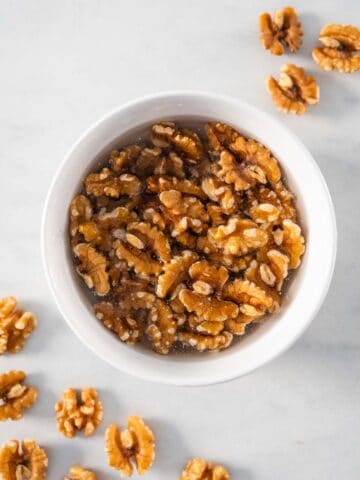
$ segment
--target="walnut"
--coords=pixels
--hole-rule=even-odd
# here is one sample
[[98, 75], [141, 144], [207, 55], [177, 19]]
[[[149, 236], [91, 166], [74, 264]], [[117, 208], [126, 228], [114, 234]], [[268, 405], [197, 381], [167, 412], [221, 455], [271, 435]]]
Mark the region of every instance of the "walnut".
[[290, 257], [289, 268], [292, 269], [298, 268], [300, 264], [300, 260], [305, 250], [304, 242], [304, 238], [301, 234], [301, 230], [300, 226], [296, 224], [292, 221], [288, 219], [285, 219], [282, 224], [284, 234], [283, 239], [281, 246], [282, 248]]
[[89, 470], [83, 468], [79, 466], [72, 466], [69, 473], [71, 477], [64, 477], [64, 480], [97, 480], [97, 477], [95, 473]]
[[268, 237], [266, 231], [258, 227], [256, 223], [246, 219], [242, 219], [238, 217], [231, 217], [226, 224], [210, 228], [208, 231], [208, 240], [218, 248], [222, 249], [225, 254], [236, 255], [242, 255], [247, 253], [252, 250], [256, 249], [263, 246], [267, 243]]
[[157, 299], [150, 311], [150, 322], [146, 330], [147, 335], [151, 341], [153, 349], [158, 353], [163, 354], [167, 354], [175, 341], [177, 328], [175, 317], [173, 316], [171, 308], [164, 301]]
[[168, 147], [172, 145], [181, 152], [187, 155], [190, 159], [199, 160], [202, 155], [203, 149], [201, 142], [198, 136], [195, 132], [177, 128], [175, 124], [171, 122], [163, 122], [152, 126], [152, 135], [151, 139], [153, 144], [160, 147]]
[[131, 415], [128, 419], [128, 428], [120, 431], [116, 425], [111, 423], [106, 430], [105, 439], [105, 450], [107, 454], [109, 467], [110, 466], [120, 471], [121, 475], [127, 477], [133, 475], [133, 466], [130, 460], [133, 460], [139, 474], [142, 475], [151, 467], [155, 457], [155, 437], [150, 429], [140, 417]]
[[181, 475], [179, 480], [230, 480], [230, 476], [224, 466], [218, 465], [214, 465], [200, 458], [196, 458], [189, 461], [185, 467]]
[[206, 195], [201, 187], [188, 179], [177, 179], [179, 178], [163, 175], [155, 176], [148, 177], [146, 182], [148, 191], [154, 193], [160, 193], [164, 191], [171, 190], [176, 190], [181, 193], [197, 197], [201, 199], [206, 199]]
[[187, 289], [182, 289], [179, 294], [179, 298], [180, 300], [186, 308], [188, 312], [195, 312], [197, 316], [201, 317], [207, 321], [223, 321], [227, 319], [236, 317], [238, 313], [238, 308], [236, 304], [232, 302], [218, 299], [214, 297], [210, 297]]
[[128, 312], [123, 312], [122, 309], [117, 307], [109, 302], [99, 302], [94, 305], [95, 316], [102, 322], [105, 327], [117, 334], [122, 341], [129, 344], [134, 344], [140, 340], [140, 328], [137, 319], [131, 318], [130, 314], [125, 314]]
[[352, 73], [360, 69], [360, 56], [358, 53], [360, 50], [360, 30], [352, 25], [328, 24], [321, 30], [319, 39], [323, 46], [313, 49], [312, 54], [314, 60], [323, 70], [336, 70], [342, 73]]
[[319, 88], [314, 77], [306, 75], [304, 69], [291, 64], [287, 64], [282, 67], [279, 82], [272, 77], [268, 77], [266, 81], [267, 89], [271, 96], [274, 103], [278, 109], [288, 113], [293, 113], [300, 115], [307, 111], [309, 105], [316, 105], [319, 101]]
[[[141, 343], [159, 354], [167, 354], [183, 347], [201, 351], [216, 351], [229, 347], [234, 335], [244, 335], [251, 324], [265, 320], [280, 307], [285, 281], [293, 269], [299, 266], [305, 245], [297, 219], [297, 211], [293, 195], [284, 184], [279, 163], [268, 148], [253, 139], [246, 137], [229, 125], [218, 122], [208, 122], [203, 128], [206, 138], [203, 143], [197, 130], [180, 127], [171, 122], [160, 122], [152, 127], [149, 135], [144, 134], [141, 141], [112, 152], [108, 161], [85, 177], [85, 191], [75, 197], [71, 205], [69, 235], [75, 263], [87, 286], [100, 298], [92, 300], [95, 317], [120, 340], [127, 344]], [[290, 6], [275, 18], [291, 46], [296, 44], [296, 16]], [[71, 432], [75, 432], [79, 418], [76, 395], [70, 393], [74, 407], [72, 421], [67, 425]], [[302, 81], [303, 93], [310, 95], [310, 86]], [[6, 332], [0, 331], [0, 341], [7, 342]]]
[[181, 255], [173, 257], [171, 261], [164, 265], [163, 269], [164, 273], [161, 274], [158, 278], [156, 293], [160, 298], [165, 298], [168, 293], [173, 291], [186, 277], [188, 271], [191, 265], [196, 261], [198, 257], [196, 253], [186, 250]]
[[182, 193], [176, 190], [168, 190], [160, 193], [159, 198], [163, 206], [164, 213], [171, 223], [171, 236], [176, 237], [190, 229], [196, 233], [200, 233], [205, 227], [209, 217], [201, 201], [195, 197], [182, 195]]
[[55, 408], [57, 423], [59, 431], [66, 437], [70, 438], [75, 436], [77, 430], [84, 430], [85, 437], [93, 434], [96, 428], [101, 422], [103, 415], [103, 407], [101, 402], [98, 398], [97, 392], [92, 388], [85, 388], [81, 391], [80, 400], [78, 397], [78, 393], [76, 389], [70, 388], [63, 392], [61, 400], [55, 404]]
[[236, 206], [236, 200], [235, 196], [230, 187], [229, 187], [214, 176], [210, 176], [205, 178], [202, 182], [202, 189], [211, 200], [220, 204], [223, 213], [233, 213]]
[[301, 26], [296, 10], [291, 7], [287, 7], [276, 11], [272, 19], [269, 13], [262, 13], [259, 18], [260, 39], [265, 49], [270, 51], [273, 55], [282, 55], [285, 51], [285, 47], [288, 47], [292, 53], [296, 52], [301, 46], [303, 33]]
[[141, 190], [141, 184], [139, 179], [135, 175], [124, 173], [119, 176], [114, 175], [109, 168], [103, 168], [100, 173], [92, 173], [87, 176], [85, 180], [85, 187], [87, 194], [90, 194], [96, 197], [103, 195], [114, 198], [118, 198], [122, 195], [126, 195], [131, 196], [139, 194]]
[[96, 295], [103, 296], [109, 292], [110, 287], [108, 275], [106, 270], [107, 266], [106, 258], [94, 248], [88, 244], [84, 243], [80, 243], [74, 247], [73, 251], [76, 256], [80, 260], [80, 264], [77, 269], [78, 273], [82, 276], [87, 286], [95, 291]]
[[125, 260], [129, 267], [133, 268], [136, 273], [147, 276], [159, 274], [162, 270], [161, 264], [156, 261], [151, 259], [149, 255], [145, 252], [134, 247], [128, 243], [127, 244], [121, 240], [117, 240], [114, 242], [114, 246], [116, 253], [117, 257], [121, 260]]
[[23, 415], [23, 410], [31, 407], [37, 401], [37, 391], [34, 387], [23, 385], [26, 375], [23, 371], [16, 371], [12, 370], [4, 374], [0, 374], [0, 421], [4, 421], [9, 419], [14, 420], [19, 420]]
[[38, 445], [34, 440], [27, 439], [20, 442], [16, 440], [11, 440], [4, 443], [0, 449], [0, 477], [4, 480], [41, 480], [45, 479], [48, 463], [48, 459], [45, 450]]
[[0, 355], [6, 352], [11, 353], [15, 353], [21, 350], [24, 346], [26, 340], [36, 327], [37, 323], [36, 317], [33, 313], [24, 311], [16, 308], [17, 302], [15, 298], [11, 296], [7, 296], [0, 300]]
[[[169, 242], [166, 236], [156, 227], [152, 227], [148, 224], [144, 222], [135, 222], [128, 225], [127, 231], [133, 234], [135, 233], [135, 238], [137, 238], [143, 245], [142, 249], [147, 248], [151, 248], [161, 261], [166, 262], [170, 261], [171, 257], [171, 254]], [[141, 249], [141, 246], [137, 245], [132, 245]]]
[[124, 167], [127, 167], [132, 164], [136, 161], [141, 151], [141, 147], [138, 145], [130, 145], [119, 151], [112, 151], [110, 159], [110, 165], [113, 171], [120, 174]]

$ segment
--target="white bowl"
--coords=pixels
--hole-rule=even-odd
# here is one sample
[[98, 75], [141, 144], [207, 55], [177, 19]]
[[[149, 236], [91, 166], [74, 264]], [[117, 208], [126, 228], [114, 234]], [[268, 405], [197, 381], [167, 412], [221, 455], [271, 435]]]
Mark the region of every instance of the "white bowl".
[[[268, 362], [289, 347], [303, 332], [313, 319], [325, 298], [333, 272], [336, 254], [336, 223], [331, 199], [324, 179], [316, 163], [306, 148], [287, 128], [272, 117], [241, 101], [211, 93], [179, 91], [163, 93], [149, 96], [124, 105], [95, 124], [78, 140], [60, 167], [50, 188], [45, 207], [42, 228], [42, 252], [47, 278], [59, 310], [77, 336], [100, 357], [122, 371], [148, 380], [177, 385], [200, 385], [221, 382], [243, 375]], [[122, 343], [96, 320], [92, 311], [91, 304], [75, 273], [68, 243], [68, 209], [72, 198], [79, 191], [84, 174], [91, 170], [96, 162], [117, 143], [126, 142], [126, 138], [138, 128], [144, 128], [159, 120], [193, 119], [218, 120], [228, 123], [245, 134], [258, 140], [270, 148], [281, 164], [291, 190], [295, 192], [305, 234], [307, 247], [301, 266], [294, 276], [280, 312], [228, 349], [219, 353], [212, 353], [160, 356], [141, 346], [129, 346]]]

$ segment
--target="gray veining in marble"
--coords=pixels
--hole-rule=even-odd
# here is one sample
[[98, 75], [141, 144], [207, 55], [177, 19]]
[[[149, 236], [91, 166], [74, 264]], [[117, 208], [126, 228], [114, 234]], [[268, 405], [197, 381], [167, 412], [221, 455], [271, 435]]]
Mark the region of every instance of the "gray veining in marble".
[[[274, 57], [263, 50], [257, 38], [257, 15], [265, 9], [272, 10], [282, 4], [274, 1], [138, 0], [56, 0], [1, 0], [0, 5], [0, 252], [1, 294], [13, 293], [39, 316], [39, 328], [22, 354], [0, 358], [1, 371], [13, 368], [25, 368], [29, 373], [29, 380], [40, 388], [39, 401], [23, 421], [0, 424], [0, 440], [34, 436], [48, 449], [50, 457], [50, 478], [60, 478], [74, 462], [96, 468], [102, 478], [115, 479], [119, 476], [106, 467], [102, 439], [105, 425], [112, 421], [122, 424], [129, 413], [136, 412], [149, 419], [157, 434], [157, 462], [146, 478], [162, 480], [176, 478], [186, 460], [193, 456], [203, 456], [227, 464], [236, 480], [358, 480], [360, 473], [359, 437], [360, 417], [360, 334], [359, 255], [360, 151], [359, 118], [360, 74], [344, 75], [319, 71], [309, 55], [321, 27], [328, 22], [360, 22], [360, 6], [357, 0], [294, 2], [304, 23], [305, 41], [299, 54]], [[101, 361], [75, 338], [57, 311], [46, 284], [41, 264], [39, 238], [41, 214], [46, 193], [55, 171], [69, 147], [90, 124], [119, 104], [144, 94], [162, 90], [195, 88], [225, 93], [247, 100], [285, 122], [310, 149], [322, 170], [334, 199], [339, 231], [339, 253], [333, 283], [320, 313], [303, 337], [284, 355], [249, 376], [218, 386], [199, 388], [177, 388], [154, 385], [123, 375]], [[70, 385], [88, 385], [98, 386], [105, 405], [105, 421], [94, 437], [68, 440], [58, 435], [53, 418], [53, 406], [61, 390]], [[321, 103], [301, 118], [287, 117], [275, 110], [264, 88], [264, 77], [276, 73], [284, 62], [296, 62], [315, 74], [321, 89]]]

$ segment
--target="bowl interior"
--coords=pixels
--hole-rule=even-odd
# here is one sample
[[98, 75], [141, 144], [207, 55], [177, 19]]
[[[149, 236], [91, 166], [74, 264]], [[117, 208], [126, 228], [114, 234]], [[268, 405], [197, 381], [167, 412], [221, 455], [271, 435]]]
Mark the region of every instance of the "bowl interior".
[[[332, 272], [335, 254], [336, 234], [334, 216], [330, 198], [325, 183], [317, 166], [309, 153], [297, 139], [283, 126], [253, 107], [229, 98], [209, 94], [193, 93], [171, 93], [151, 97], [129, 104], [110, 114], [85, 133], [72, 150], [61, 167], [50, 189], [43, 220], [43, 255], [49, 282], [59, 308], [73, 330], [98, 355], [119, 369], [155, 381], [178, 384], [203, 384], [226, 380], [248, 372], [281, 352], [296, 339], [311, 321], [326, 294]], [[144, 132], [150, 125], [159, 120], [174, 120], [187, 125], [204, 123], [210, 120], [224, 121], [244, 134], [259, 141], [268, 147], [279, 160], [290, 189], [296, 196], [307, 247], [302, 263], [291, 281], [280, 311], [228, 349], [219, 353], [191, 353], [160, 356], [142, 346], [128, 346], [123, 344], [101, 325], [94, 316], [89, 296], [75, 272], [68, 243], [68, 207], [74, 195], [80, 191], [83, 177], [104, 160], [113, 148], [125, 145]]]

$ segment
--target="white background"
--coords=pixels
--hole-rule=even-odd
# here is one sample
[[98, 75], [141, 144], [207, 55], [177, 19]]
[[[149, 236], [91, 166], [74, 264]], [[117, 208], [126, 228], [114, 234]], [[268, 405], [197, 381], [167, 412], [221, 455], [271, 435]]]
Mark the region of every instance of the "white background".
[[[0, 358], [1, 371], [17, 368], [26, 369], [29, 381], [40, 389], [39, 400], [20, 422], [0, 424], [0, 440], [33, 436], [48, 450], [50, 465], [48, 479], [62, 478], [70, 466], [77, 463], [96, 469], [100, 479], [117, 479], [119, 475], [107, 467], [103, 447], [104, 427], [112, 421], [122, 425], [129, 414], [136, 413], [146, 418], [157, 436], [157, 457], [153, 468], [147, 476], [149, 480], [176, 479], [187, 460], [194, 456], [202, 456], [228, 465], [234, 480], [357, 480], [360, 474], [359, 435], [360, 418], [359, 221], [360, 183], [360, 155], [359, 116], [360, 74], [344, 75], [320, 71], [309, 55], [321, 28], [326, 22], [360, 23], [360, 6], [357, 0], [339, 2], [324, 0], [295, 2], [304, 25], [305, 41], [299, 54], [275, 57], [263, 50], [257, 36], [257, 15], [265, 10], [271, 11], [282, 4], [272, 1], [207, 0], [48, 1], [0, 1], [0, 295], [13, 294], [38, 315], [39, 327], [22, 353]], [[226, 384], [201, 388], [176, 388], [147, 383], [122, 374], [101, 361], [75, 338], [57, 311], [46, 284], [40, 257], [39, 231], [44, 199], [54, 173], [70, 146], [91, 123], [124, 102], [147, 93], [181, 88], [194, 88], [226, 93], [248, 101], [282, 119], [305, 143], [321, 167], [334, 200], [339, 230], [339, 253], [333, 282], [325, 304], [310, 328], [291, 350], [251, 375]], [[321, 92], [320, 104], [302, 117], [288, 117], [276, 111], [264, 87], [265, 76], [277, 73], [281, 65], [290, 61], [307, 68], [317, 77]], [[53, 413], [54, 404], [65, 387], [96, 386], [104, 402], [105, 416], [103, 423], [92, 438], [65, 439], [57, 431]]]

